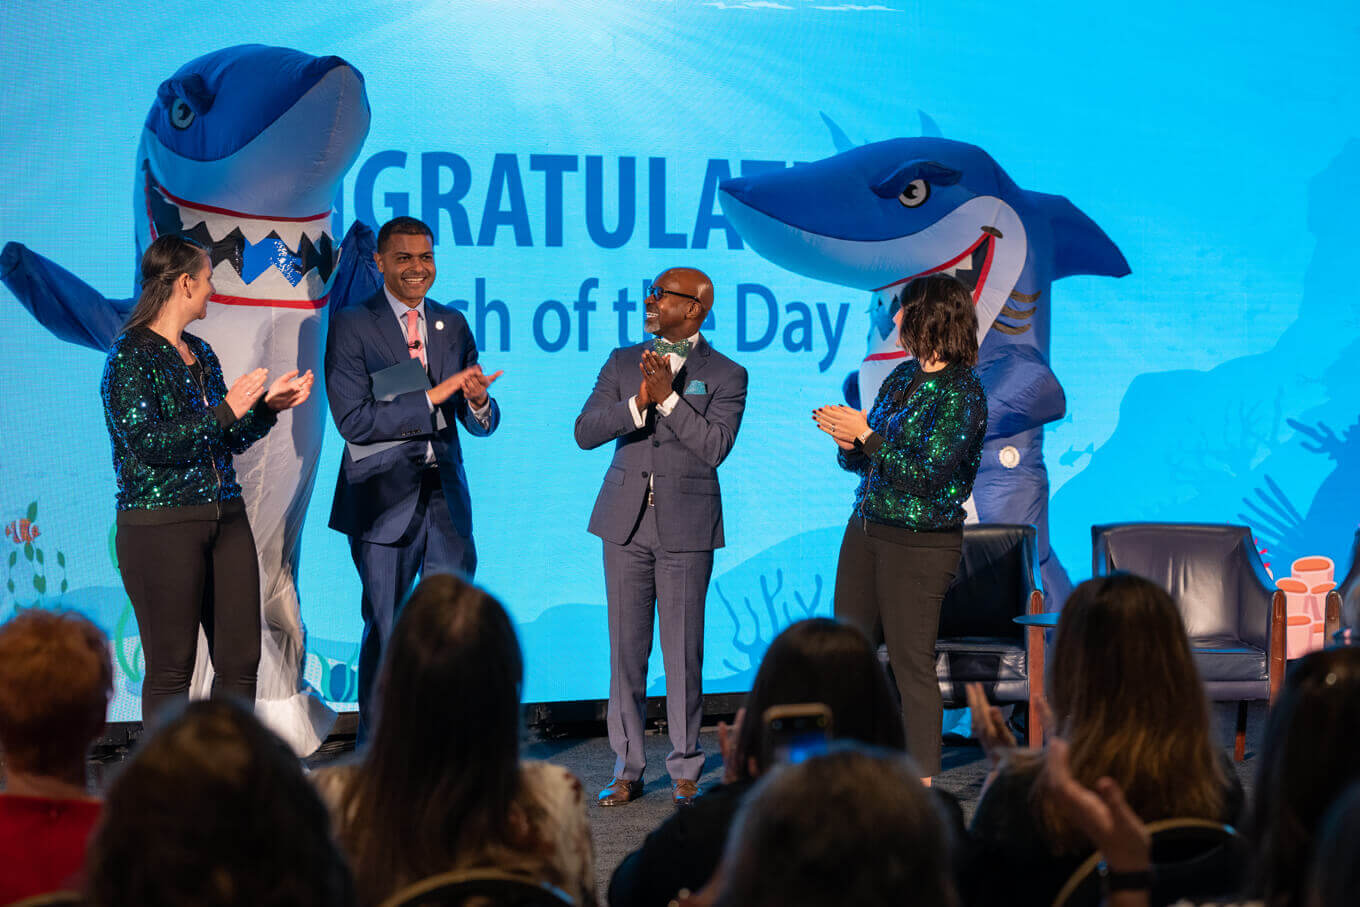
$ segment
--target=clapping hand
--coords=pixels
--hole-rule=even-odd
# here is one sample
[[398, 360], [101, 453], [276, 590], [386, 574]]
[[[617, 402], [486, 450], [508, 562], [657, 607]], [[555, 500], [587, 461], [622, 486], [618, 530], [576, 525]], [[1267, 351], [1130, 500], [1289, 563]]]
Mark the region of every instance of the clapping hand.
[[731, 726], [720, 720], [717, 725], [719, 748], [723, 763], [723, 784], [729, 784], [740, 779], [737, 763], [737, 744], [746, 712], [744, 707], [738, 709]]
[[856, 440], [869, 429], [867, 421], [867, 413], [845, 405], [830, 405], [814, 409], [812, 417], [820, 430], [832, 436], [840, 448], [847, 450], [853, 449]]
[[431, 402], [436, 405], [442, 405], [455, 394], [461, 392], [472, 407], [479, 408], [487, 404], [488, 396], [487, 388], [503, 374], [503, 369], [489, 375], [484, 374], [480, 364], [474, 364], [441, 381], [427, 392]]
[[1066, 819], [1082, 830], [1101, 853], [1110, 869], [1117, 872], [1137, 872], [1147, 870], [1150, 865], [1150, 836], [1145, 825], [1127, 802], [1118, 784], [1109, 777], [1100, 778], [1091, 789], [1085, 786], [1072, 775], [1069, 764], [1069, 745], [1064, 739], [1054, 737], [1049, 742], [1039, 780], [1042, 791], [1049, 797]]
[[261, 367], [247, 373], [236, 380], [228, 391], [224, 399], [231, 409], [237, 419], [242, 418], [258, 400], [264, 392], [268, 372], [266, 368]]
[[265, 394], [265, 402], [273, 411], [277, 412], [292, 408], [307, 400], [314, 382], [314, 376], [311, 370], [299, 375], [299, 371], [295, 369], [277, 378]]
[[1000, 764], [1019, 750], [1018, 744], [1006, 723], [999, 708], [989, 703], [981, 684], [973, 681], [965, 687], [972, 731], [982, 748], [990, 772], [995, 771]]
[[[649, 403], [659, 403], [667, 399], [673, 391], [674, 377], [669, 358], [658, 354], [651, 350], [644, 350], [640, 366], [643, 376], [642, 380]], [[638, 405], [642, 406], [641, 398]]]
[[480, 364], [475, 363], [463, 371], [463, 393], [469, 404], [474, 408], [479, 409], [487, 404], [489, 396], [487, 388], [503, 374], [503, 370], [499, 370], [489, 376], [484, 373]]

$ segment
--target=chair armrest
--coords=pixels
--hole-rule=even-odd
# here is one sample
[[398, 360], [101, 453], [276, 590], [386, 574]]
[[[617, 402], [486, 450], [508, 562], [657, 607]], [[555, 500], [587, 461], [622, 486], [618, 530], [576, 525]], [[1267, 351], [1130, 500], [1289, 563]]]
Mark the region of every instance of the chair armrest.
[[1327, 593], [1324, 605], [1324, 646], [1331, 647], [1334, 643], [1334, 636], [1342, 627], [1342, 599], [1340, 594], [1335, 588]]
[[1271, 613], [1268, 661], [1269, 673], [1269, 685], [1268, 700], [1273, 705], [1284, 679], [1286, 670], [1286, 594], [1281, 590], [1276, 590], [1271, 600]]
[[[1244, 528], [1238, 550], [1241, 560], [1238, 570], [1239, 594], [1238, 635], [1244, 641], [1273, 652], [1275, 644], [1274, 639], [1277, 628], [1284, 639], [1285, 611], [1274, 606], [1281, 595], [1267, 571], [1255, 546], [1249, 531]], [[1265, 625], [1260, 624], [1264, 617]]]

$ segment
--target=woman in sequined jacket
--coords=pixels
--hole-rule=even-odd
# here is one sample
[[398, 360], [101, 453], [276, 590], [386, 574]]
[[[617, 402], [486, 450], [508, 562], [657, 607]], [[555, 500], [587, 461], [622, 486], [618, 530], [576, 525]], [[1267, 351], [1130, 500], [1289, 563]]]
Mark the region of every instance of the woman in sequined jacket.
[[899, 345], [914, 356], [889, 374], [868, 414], [845, 406], [821, 407], [813, 413], [819, 427], [837, 441], [840, 466], [861, 476], [839, 557], [834, 598], [835, 614], [885, 643], [901, 697], [909, 751], [928, 780], [940, 767], [942, 707], [935, 671], [935, 645], [942, 600], [958, 568], [965, 508], [978, 469], [987, 422], [987, 399], [973, 367], [977, 360], [977, 320], [971, 295], [960, 282], [944, 274], [913, 279], [904, 289], [894, 321], [899, 327]]
[[314, 376], [289, 372], [268, 385], [266, 369], [255, 369], [226, 387], [219, 362], [208, 344], [183, 330], [190, 322], [204, 317], [213, 288], [209, 255], [200, 244], [179, 235], [165, 235], [152, 242], [141, 260], [141, 293], [122, 333], [113, 342], [100, 385], [117, 483], [116, 553], [123, 582], [137, 618], [146, 667], [142, 693], [144, 721], [171, 702], [186, 699], [195, 656], [198, 626], [203, 625], [215, 671], [214, 689], [253, 703], [260, 650], [258, 561], [231, 459], [269, 432], [277, 412], [302, 403], [309, 395]]

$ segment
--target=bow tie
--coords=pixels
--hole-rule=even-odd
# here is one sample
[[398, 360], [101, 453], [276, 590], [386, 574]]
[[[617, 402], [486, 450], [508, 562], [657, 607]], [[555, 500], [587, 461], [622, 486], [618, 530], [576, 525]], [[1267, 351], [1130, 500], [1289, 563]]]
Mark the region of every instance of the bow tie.
[[654, 351], [659, 355], [673, 354], [681, 358], [686, 358], [692, 347], [692, 342], [688, 339], [676, 342], [670, 342], [658, 337], [654, 342], [653, 347]]

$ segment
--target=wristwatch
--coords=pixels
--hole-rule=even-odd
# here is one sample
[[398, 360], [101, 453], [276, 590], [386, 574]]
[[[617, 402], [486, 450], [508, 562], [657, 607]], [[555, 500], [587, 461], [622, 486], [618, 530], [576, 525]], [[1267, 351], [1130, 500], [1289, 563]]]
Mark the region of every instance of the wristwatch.
[[1102, 888], [1107, 893], [1122, 891], [1150, 890], [1153, 882], [1153, 871], [1151, 866], [1144, 870], [1123, 872], [1111, 870], [1103, 860], [1097, 864], [1097, 872], [1101, 880]]

